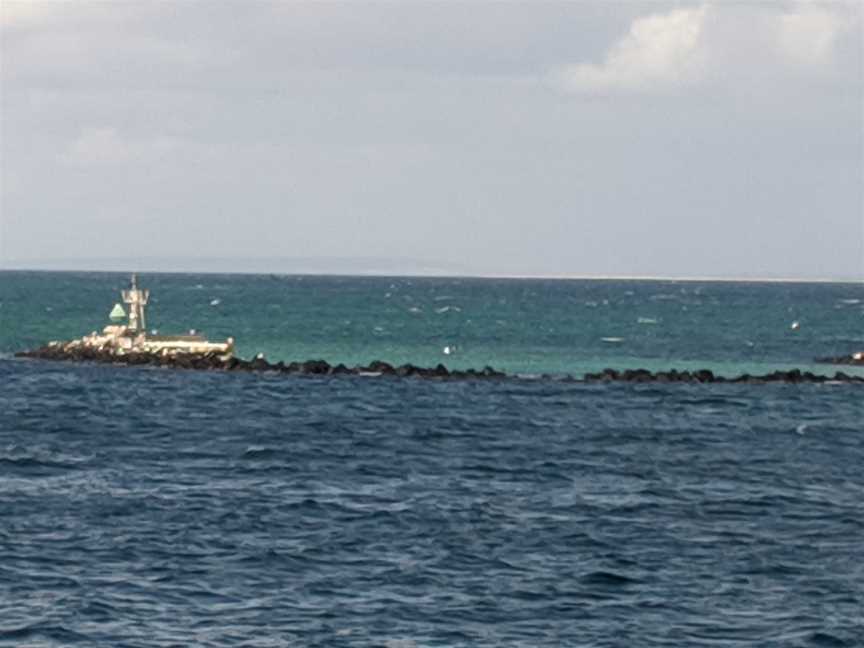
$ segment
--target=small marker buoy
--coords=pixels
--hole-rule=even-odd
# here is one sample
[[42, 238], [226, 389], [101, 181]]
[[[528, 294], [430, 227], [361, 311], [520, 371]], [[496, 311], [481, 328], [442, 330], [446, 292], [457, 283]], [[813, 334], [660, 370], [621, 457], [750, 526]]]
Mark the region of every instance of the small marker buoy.
[[800, 323], [797, 321], [793, 321], [790, 327], [793, 330], [798, 330], [800, 327]]
[[445, 346], [443, 349], [443, 353], [446, 355], [450, 355], [452, 352], [452, 348], [449, 346]]

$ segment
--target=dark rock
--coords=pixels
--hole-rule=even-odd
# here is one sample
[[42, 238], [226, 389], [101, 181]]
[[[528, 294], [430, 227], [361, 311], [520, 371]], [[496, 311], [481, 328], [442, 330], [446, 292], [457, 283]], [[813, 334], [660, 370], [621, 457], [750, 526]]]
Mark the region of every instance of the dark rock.
[[252, 371], [252, 365], [250, 361], [244, 360], [241, 359], [237, 364], [236, 369], [242, 371]]
[[864, 353], [858, 352], [847, 356], [843, 356], [820, 358], [815, 359], [816, 363], [833, 364], [858, 365], [864, 365]]
[[712, 371], [705, 369], [694, 372], [693, 377], [696, 380], [701, 383], [709, 383], [714, 382], [715, 378]]
[[[442, 363], [433, 368], [424, 368], [409, 364], [396, 367], [377, 359], [367, 367], [348, 368], [343, 363], [332, 367], [325, 360], [270, 364], [262, 357], [251, 360], [245, 360], [233, 357], [225, 359], [217, 353], [197, 354], [180, 353], [169, 355], [133, 351], [124, 353], [113, 350], [82, 346], [75, 343], [57, 343], [14, 353], [15, 357], [64, 361], [81, 361], [137, 366], [157, 366], [169, 368], [200, 370], [255, 371], [276, 371], [293, 374], [327, 375], [356, 374], [362, 372], [405, 377], [471, 379], [506, 378], [505, 374], [487, 366], [480, 370], [470, 369], [449, 371]], [[831, 377], [797, 369], [777, 371], [761, 376], [746, 374], [733, 378], [716, 377], [708, 368], [692, 372], [675, 370], [652, 372], [645, 369], [630, 369], [622, 371], [607, 368], [598, 373], [586, 373], [580, 380], [570, 376], [555, 376], [544, 374], [541, 379], [561, 381], [598, 382], [622, 381], [639, 383], [652, 382], [672, 383], [680, 382], [758, 384], [767, 383], [822, 383], [828, 380], [851, 383], [864, 383], [864, 377], [854, 376], [838, 371]]]
[[379, 360], [375, 360], [368, 366], [367, 371], [374, 373], [380, 373], [386, 375], [392, 375], [396, 373], [395, 368], [388, 363]]
[[330, 365], [324, 360], [312, 360], [301, 363], [301, 373], [316, 375], [324, 375], [328, 373], [330, 369]]
[[653, 379], [653, 375], [648, 370], [642, 369], [637, 369], [633, 370], [626, 370], [622, 372], [619, 379], [630, 382], [648, 382]]
[[395, 372], [397, 376], [406, 377], [413, 376], [417, 374], [418, 368], [411, 364], [405, 364], [396, 368]]
[[252, 370], [258, 371], [262, 371], [269, 370], [273, 368], [263, 357], [257, 357], [251, 361], [250, 366]]
[[185, 369], [189, 369], [193, 368], [193, 360], [194, 359], [184, 354], [182, 355], [178, 355], [174, 357], [174, 362], [175, 366]]

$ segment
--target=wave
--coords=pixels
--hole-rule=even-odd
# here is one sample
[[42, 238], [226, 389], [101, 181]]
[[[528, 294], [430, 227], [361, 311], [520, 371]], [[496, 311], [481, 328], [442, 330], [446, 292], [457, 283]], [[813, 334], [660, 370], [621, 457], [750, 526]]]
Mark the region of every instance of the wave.
[[7, 448], [5, 452], [0, 453], [0, 465], [17, 468], [77, 469], [89, 463], [92, 458], [41, 449], [27, 449], [13, 446]]
[[621, 587], [639, 583], [638, 579], [633, 578], [612, 572], [601, 570], [589, 573], [580, 579], [581, 584], [616, 587]]

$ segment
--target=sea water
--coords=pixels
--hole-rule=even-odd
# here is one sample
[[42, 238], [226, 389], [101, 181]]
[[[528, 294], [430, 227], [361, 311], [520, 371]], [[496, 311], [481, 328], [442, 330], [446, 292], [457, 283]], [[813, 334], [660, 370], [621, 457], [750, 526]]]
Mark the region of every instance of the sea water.
[[215, 340], [233, 335], [243, 356], [263, 352], [271, 360], [382, 361], [478, 368], [487, 365], [524, 376], [518, 380], [442, 382], [414, 379], [233, 374], [16, 360], [13, 351], [101, 329], [128, 276], [116, 274], [2, 272], [0, 287], [0, 644], [14, 646], [858, 646], [864, 644], [864, 396], [861, 385], [572, 384], [553, 377], [604, 368], [706, 368], [729, 375], [794, 367], [832, 373], [837, 367], [810, 364], [814, 358], [864, 349], [864, 288], [860, 285], [175, 275], [143, 275], [139, 282], [152, 291], [147, 327], [167, 334], [196, 328]]

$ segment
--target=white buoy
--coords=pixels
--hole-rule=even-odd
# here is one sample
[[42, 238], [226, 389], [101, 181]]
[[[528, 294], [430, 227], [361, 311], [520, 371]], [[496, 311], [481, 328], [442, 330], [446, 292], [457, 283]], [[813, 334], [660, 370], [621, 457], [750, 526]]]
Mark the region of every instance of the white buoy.
[[793, 330], [798, 330], [800, 327], [800, 323], [797, 321], [793, 321], [790, 328]]
[[452, 351], [451, 347], [449, 346], [445, 346], [443, 349], [443, 353], [446, 355], [450, 355]]

